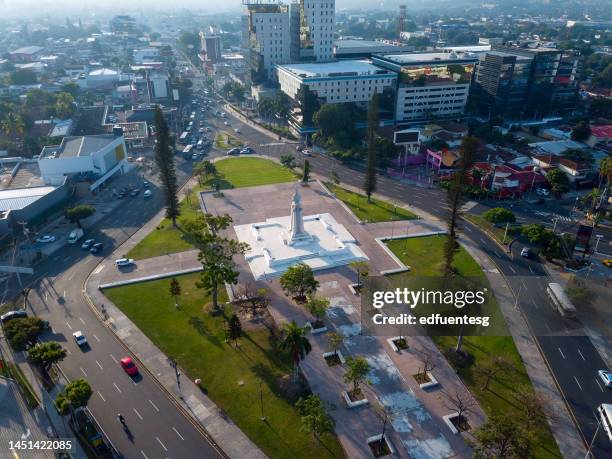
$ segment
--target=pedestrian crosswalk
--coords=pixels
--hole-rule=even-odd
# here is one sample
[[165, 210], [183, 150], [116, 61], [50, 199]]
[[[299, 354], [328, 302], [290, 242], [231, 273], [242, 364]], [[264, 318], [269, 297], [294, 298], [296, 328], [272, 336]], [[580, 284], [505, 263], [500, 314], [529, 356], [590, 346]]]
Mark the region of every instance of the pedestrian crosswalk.
[[560, 215], [556, 213], [547, 212], [541, 211], [534, 211], [534, 215], [535, 214], [541, 217], [552, 220], [557, 220], [566, 223], [572, 223], [572, 218], [568, 216]]

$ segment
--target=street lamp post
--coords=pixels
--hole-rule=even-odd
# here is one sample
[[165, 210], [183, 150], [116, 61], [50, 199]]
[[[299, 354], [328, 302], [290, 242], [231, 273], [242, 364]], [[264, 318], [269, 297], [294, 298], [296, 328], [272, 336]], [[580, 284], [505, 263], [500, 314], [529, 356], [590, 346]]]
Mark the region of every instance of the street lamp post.
[[601, 240], [604, 236], [602, 234], [598, 234], [597, 236], [596, 234], [596, 242], [594, 250], [594, 252], [592, 253], [596, 254], [598, 249], [598, 246]]

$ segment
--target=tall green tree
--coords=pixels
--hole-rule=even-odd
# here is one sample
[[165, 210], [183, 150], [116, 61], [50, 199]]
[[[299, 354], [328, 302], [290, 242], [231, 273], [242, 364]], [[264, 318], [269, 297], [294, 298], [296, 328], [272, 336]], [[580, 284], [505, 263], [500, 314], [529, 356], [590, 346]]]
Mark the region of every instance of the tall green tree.
[[169, 143], [170, 141], [169, 130], [161, 109], [157, 107], [155, 113], [155, 126], [157, 134], [155, 149], [155, 161], [159, 171], [163, 192], [164, 190], [166, 213], [166, 217], [172, 220], [173, 227], [177, 226], [176, 221], [180, 214], [180, 209], [178, 197], [178, 185], [173, 154]]
[[379, 94], [375, 91], [370, 102], [368, 110], [367, 149], [367, 161], [364, 185], [364, 190], [368, 200], [368, 202], [371, 202], [371, 196], [376, 190], [377, 179], [376, 175], [377, 159], [376, 136], [379, 120]]
[[170, 294], [173, 298], [175, 303], [175, 307], [178, 309], [178, 298], [181, 294], [181, 287], [179, 282], [176, 278], [172, 278], [170, 283], [169, 290]]
[[574, 127], [571, 132], [571, 139], [577, 141], [584, 141], [589, 138], [591, 134], [591, 130], [590, 125], [588, 121], [582, 120], [577, 123]]
[[325, 403], [317, 394], [312, 394], [305, 398], [300, 398], [296, 403], [296, 407], [301, 416], [301, 424], [300, 431], [311, 433], [317, 440], [322, 434], [333, 431], [335, 424], [334, 420], [329, 414]]
[[228, 331], [229, 339], [233, 340], [236, 347], [238, 345], [238, 341], [242, 335], [243, 331], [242, 330], [242, 326], [238, 317], [236, 314], [232, 314], [228, 322]]
[[361, 392], [361, 383], [365, 380], [371, 369], [369, 363], [362, 357], [348, 357], [346, 360], [347, 369], [344, 376], [344, 382], [352, 384], [351, 394], [355, 397], [359, 397]]
[[65, 210], [65, 216], [71, 223], [76, 223], [79, 228], [82, 228], [81, 221], [82, 220], [91, 216], [94, 214], [96, 209], [91, 205], [83, 204], [69, 208]]
[[294, 372], [293, 376], [294, 382], [297, 382], [299, 377], [299, 362], [312, 350], [312, 346], [306, 336], [307, 331], [305, 327], [299, 327], [294, 320], [284, 326], [284, 337], [280, 344], [281, 349], [289, 352], [294, 364]]
[[475, 449], [473, 457], [479, 459], [506, 459], [525, 458], [532, 457], [532, 442], [529, 433], [522, 428], [518, 420], [509, 417], [500, 413], [489, 417], [485, 424], [473, 433], [479, 443]]
[[40, 335], [44, 330], [45, 324], [41, 319], [32, 317], [14, 319], [4, 325], [4, 333], [7, 339], [15, 351], [23, 351], [28, 349], [35, 345]]
[[219, 286], [225, 283], [232, 284], [237, 283], [239, 273], [236, 268], [233, 256], [246, 253], [249, 245], [223, 236], [219, 233], [228, 227], [232, 221], [230, 215], [214, 216], [206, 213], [199, 225], [195, 225], [189, 231], [200, 251], [198, 257], [203, 269], [197, 286], [206, 290], [211, 296], [213, 311], [219, 312], [218, 293]]
[[312, 295], [308, 300], [306, 307], [311, 314], [316, 318], [317, 322], [320, 322], [322, 317], [323, 317], [330, 306], [330, 302], [329, 299], [323, 297], [319, 297]]
[[29, 349], [28, 354], [30, 361], [39, 366], [43, 372], [47, 373], [53, 364], [61, 361], [67, 356], [67, 352], [57, 341], [47, 341], [49, 342], [40, 343]]
[[559, 197], [564, 193], [569, 192], [570, 183], [568, 178], [564, 172], [559, 169], [553, 169], [547, 173], [546, 178], [554, 194]]
[[13, 139], [18, 136], [22, 135], [25, 129], [25, 124], [22, 117], [15, 113], [9, 111], [5, 116], [0, 122], [0, 127], [3, 133], [8, 137]]
[[315, 293], [319, 285], [318, 281], [316, 281], [312, 268], [304, 263], [298, 263], [288, 268], [279, 280], [281, 286], [286, 293], [291, 295], [298, 300], [304, 300], [307, 296]]

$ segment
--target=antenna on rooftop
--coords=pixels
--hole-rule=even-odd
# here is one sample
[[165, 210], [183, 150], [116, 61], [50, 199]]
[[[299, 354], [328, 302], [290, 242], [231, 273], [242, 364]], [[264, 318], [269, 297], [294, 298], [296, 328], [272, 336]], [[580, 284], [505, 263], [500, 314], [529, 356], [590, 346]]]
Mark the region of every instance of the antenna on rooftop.
[[402, 39], [402, 32], [406, 31], [405, 30], [406, 12], [406, 5], [401, 5], [399, 6], [400, 10], [398, 20], [398, 39]]

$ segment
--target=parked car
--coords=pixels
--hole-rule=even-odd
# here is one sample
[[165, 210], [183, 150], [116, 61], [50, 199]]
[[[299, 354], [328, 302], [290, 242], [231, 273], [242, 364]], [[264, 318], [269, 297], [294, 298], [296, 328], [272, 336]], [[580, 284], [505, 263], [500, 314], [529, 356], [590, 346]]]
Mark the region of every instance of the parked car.
[[134, 197], [138, 195], [140, 190], [137, 188], [133, 189], [130, 193], [130, 196]]
[[87, 239], [86, 242], [85, 240], [81, 246], [81, 248], [85, 250], [89, 250], [94, 244], [95, 243], [95, 239]]
[[81, 331], [77, 331], [72, 334], [77, 345], [82, 348], [88, 345], [88, 341], [84, 335]]
[[134, 376], [138, 375], [138, 370], [132, 359], [129, 357], [125, 357], [120, 360], [120, 363], [124, 371], [130, 376]]
[[115, 260], [116, 267], [123, 267], [130, 266], [134, 264], [134, 260], [133, 259], [126, 258], [122, 258]]
[[19, 318], [26, 318], [28, 313], [24, 310], [12, 310], [14, 311], [9, 311], [4, 314], [0, 316], [0, 322], [5, 323], [9, 322], [11, 320]]
[[144, 182], [143, 180], [143, 187], [148, 188], [149, 188], [150, 184], [149, 182], [145, 180]]
[[602, 262], [603, 265], [607, 267], [612, 267], [612, 259], [604, 259]]
[[143, 197], [145, 198], [149, 198], [153, 195], [152, 194], [151, 190], [147, 189], [143, 194]]
[[90, 248], [90, 253], [95, 254], [96, 254], [102, 251], [103, 247], [103, 244], [99, 242], [99, 243], [92, 244], [94, 245]]
[[229, 150], [228, 150], [226, 154], [227, 156], [238, 155], [240, 154], [240, 149], [238, 148], [233, 148]]
[[605, 386], [609, 388], [612, 388], [612, 372], [605, 370], [599, 370], [598, 373], [599, 378], [600, 378]]
[[36, 239], [36, 242], [41, 243], [51, 243], [56, 241], [56, 237], [52, 235], [44, 235], [42, 236], [41, 236]]
[[529, 258], [531, 253], [529, 248], [527, 247], [523, 247], [521, 250], [520, 254], [522, 257]]

